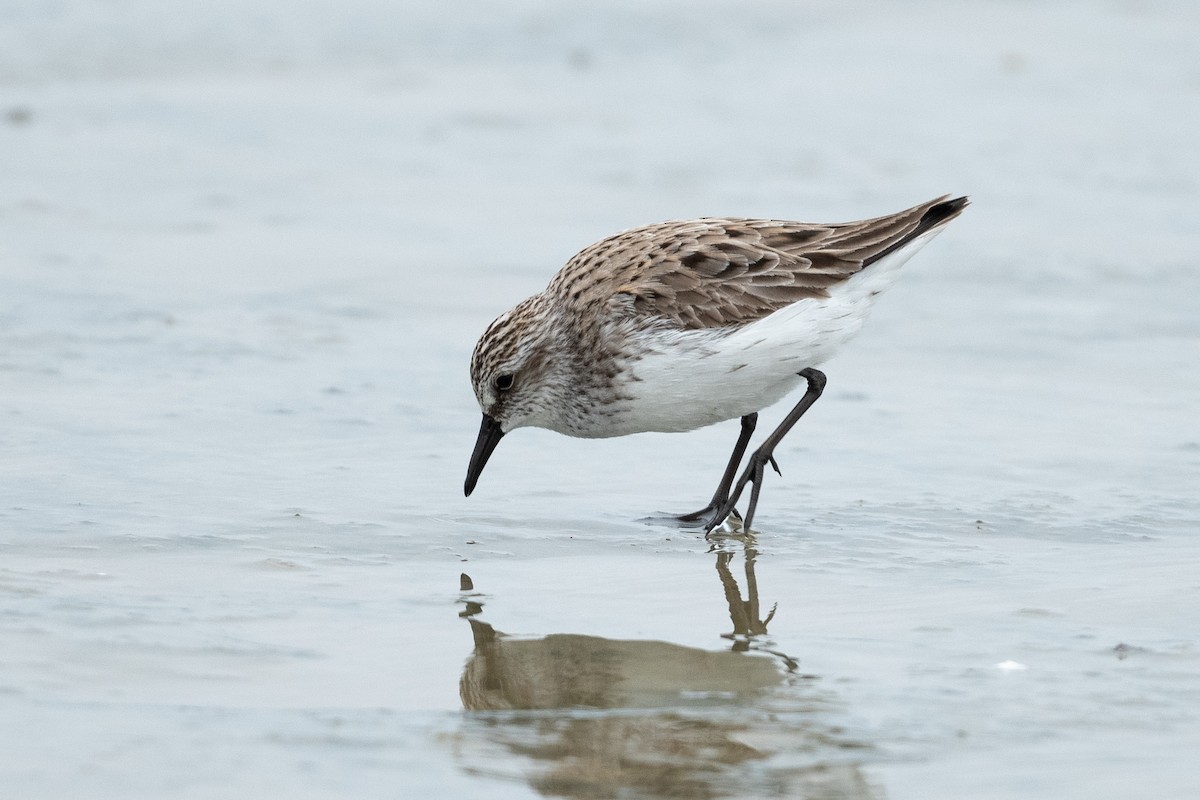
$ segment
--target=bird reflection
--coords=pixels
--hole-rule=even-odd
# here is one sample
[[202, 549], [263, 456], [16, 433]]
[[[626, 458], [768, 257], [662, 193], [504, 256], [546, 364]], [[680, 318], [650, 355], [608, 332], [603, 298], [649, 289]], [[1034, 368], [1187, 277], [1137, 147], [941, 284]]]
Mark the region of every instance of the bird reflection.
[[744, 550], [745, 600], [730, 567], [737, 554], [723, 548], [716, 552], [716, 567], [733, 622], [732, 649], [715, 652], [661, 641], [612, 639], [576, 634], [553, 634], [538, 638], [511, 638], [478, 618], [485, 604], [464, 574], [461, 616], [468, 620], [475, 645], [459, 683], [464, 708], [479, 713], [467, 718], [453, 743], [463, 769], [473, 774], [527, 781], [540, 795], [571, 798], [708, 798], [774, 796], [828, 798], [871, 798], [876, 796], [848, 754], [866, 746], [845, 736], [831, 720], [834, 705], [811, 677], [796, 674], [796, 659], [770, 649], [765, 636], [776, 609], [761, 617], [754, 567], [757, 554], [748, 542]]

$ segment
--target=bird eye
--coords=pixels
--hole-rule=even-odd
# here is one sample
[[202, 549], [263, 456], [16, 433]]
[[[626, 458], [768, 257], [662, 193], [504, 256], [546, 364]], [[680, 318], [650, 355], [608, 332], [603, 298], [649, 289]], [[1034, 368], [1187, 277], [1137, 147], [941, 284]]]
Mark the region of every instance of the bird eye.
[[496, 377], [493, 383], [498, 391], [507, 391], [512, 387], [514, 380], [514, 376], [511, 374], [503, 374]]

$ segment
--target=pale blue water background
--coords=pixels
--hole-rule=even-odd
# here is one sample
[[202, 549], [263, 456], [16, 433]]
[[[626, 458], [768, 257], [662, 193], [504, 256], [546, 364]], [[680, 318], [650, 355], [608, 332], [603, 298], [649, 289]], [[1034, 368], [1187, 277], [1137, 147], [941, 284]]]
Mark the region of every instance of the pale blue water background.
[[[294, 4], [264, 1], [178, 9], [153, 3], [38, 2], [0, 5], [0, 783], [9, 797], [307, 797], [768, 796], [946, 798], [1196, 796], [1200, 723], [1200, 424], [1200, 275], [1199, 14], [1192, 3], [718, 3]], [[505, 439], [469, 501], [460, 490], [478, 419], [466, 376], [470, 346], [492, 316], [537, 289], [578, 248], [615, 230], [666, 218], [728, 213], [835, 221], [885, 213], [946, 192], [972, 194], [973, 206], [909, 265], [857, 341], [828, 366], [829, 392], [778, 452], [784, 477], [769, 476], [759, 511], [754, 574], [762, 613], [778, 610], [751, 648], [781, 670], [779, 685], [754, 692], [659, 692], [648, 708], [610, 696], [607, 711], [466, 712], [458, 687], [474, 645], [464, 602], [483, 602], [477, 618], [534, 643], [555, 633], [682, 645], [696, 658], [736, 644], [717, 554], [698, 536], [641, 523], [653, 511], [687, 511], [708, 499], [736, 432], [735, 422], [691, 434], [586, 443], [528, 430]], [[580, 684], [562, 659], [520, 685]], [[747, 595], [743, 543], [726, 541], [730, 573]], [[478, 594], [458, 591], [465, 570]]]

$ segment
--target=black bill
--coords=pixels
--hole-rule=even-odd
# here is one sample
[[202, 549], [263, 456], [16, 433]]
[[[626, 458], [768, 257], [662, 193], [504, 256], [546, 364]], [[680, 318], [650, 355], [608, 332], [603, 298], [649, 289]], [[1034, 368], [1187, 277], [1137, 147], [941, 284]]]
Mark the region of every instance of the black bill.
[[467, 497], [471, 494], [484, 467], [495, 448], [504, 434], [500, 424], [496, 419], [484, 414], [475, 447], [470, 459], [464, 490]]

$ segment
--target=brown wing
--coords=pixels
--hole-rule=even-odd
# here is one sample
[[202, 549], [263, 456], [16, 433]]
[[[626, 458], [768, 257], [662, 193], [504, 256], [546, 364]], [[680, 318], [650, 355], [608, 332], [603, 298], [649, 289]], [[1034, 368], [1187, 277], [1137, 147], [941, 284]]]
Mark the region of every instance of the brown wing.
[[710, 218], [657, 224], [621, 233], [590, 246], [572, 258], [547, 289], [569, 305], [591, 305], [624, 295], [622, 303], [636, 314], [663, 318], [689, 329], [735, 326], [756, 320], [801, 299], [827, 296], [828, 288], [957, 216], [967, 203], [966, 197], [948, 201], [943, 197], [891, 215], [857, 222], [824, 225], [775, 220]]

